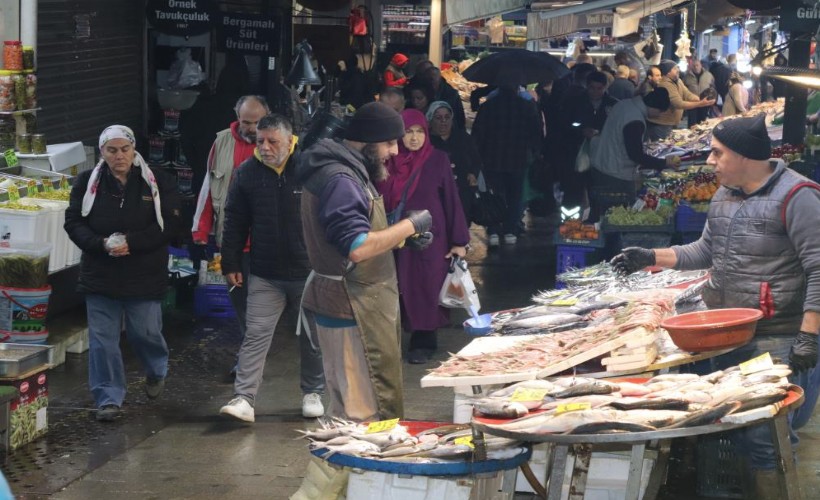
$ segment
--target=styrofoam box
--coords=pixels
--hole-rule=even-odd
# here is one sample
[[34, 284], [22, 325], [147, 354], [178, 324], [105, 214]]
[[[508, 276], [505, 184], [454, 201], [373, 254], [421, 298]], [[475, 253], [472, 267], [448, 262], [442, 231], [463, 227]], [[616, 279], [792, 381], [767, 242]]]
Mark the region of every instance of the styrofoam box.
[[[49, 256], [49, 272], [54, 272], [62, 269], [66, 266], [68, 249], [66, 241], [68, 237], [63, 227], [65, 222], [65, 212], [69, 202], [54, 200], [44, 200], [33, 198], [21, 198], [19, 203], [29, 205], [37, 205], [43, 208], [41, 212], [48, 214], [48, 232], [49, 236], [48, 241], [52, 243], [51, 252]], [[12, 235], [12, 241], [14, 241], [14, 235]]]
[[[626, 488], [630, 462], [630, 452], [593, 452], [590, 463], [584, 497], [585, 500], [625, 500]], [[638, 498], [643, 498], [644, 494], [654, 462], [652, 459], [644, 459], [644, 465], [642, 471], [640, 490]], [[568, 468], [565, 474], [561, 499], [568, 499], [572, 471]]]
[[398, 475], [371, 471], [352, 471], [349, 477], [347, 492], [348, 499], [412, 500], [469, 500], [472, 488], [472, 481], [468, 479], [457, 478], [447, 479], [424, 476], [411, 476], [407, 477]]
[[28, 243], [47, 243], [50, 236], [49, 214], [41, 211], [29, 211], [4, 209], [0, 208], [0, 231], [4, 234], [8, 232], [12, 241]]

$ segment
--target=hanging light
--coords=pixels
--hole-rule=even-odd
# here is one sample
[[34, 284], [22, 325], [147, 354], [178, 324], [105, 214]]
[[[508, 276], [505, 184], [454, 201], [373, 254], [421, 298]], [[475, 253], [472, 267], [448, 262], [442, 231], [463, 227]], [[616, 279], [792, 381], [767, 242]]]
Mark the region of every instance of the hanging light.
[[306, 39], [297, 45], [297, 54], [293, 62], [292, 67], [285, 80], [285, 84], [290, 86], [311, 85], [317, 85], [321, 84], [321, 80], [313, 68], [311, 61], [310, 54], [312, 50]]
[[748, 80], [748, 79], [742, 82], [743, 87], [746, 89], [750, 89], [753, 87], [753, 83], [752, 80]]
[[808, 69], [777, 66], [771, 66], [762, 71], [762, 75], [768, 77], [780, 80], [801, 86], [820, 90], [820, 72]]

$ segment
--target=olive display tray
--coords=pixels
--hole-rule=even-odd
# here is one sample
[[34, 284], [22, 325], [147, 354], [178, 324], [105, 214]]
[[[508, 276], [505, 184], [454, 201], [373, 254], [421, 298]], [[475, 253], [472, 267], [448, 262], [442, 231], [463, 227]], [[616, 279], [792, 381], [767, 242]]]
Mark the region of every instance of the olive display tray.
[[42, 365], [44, 366], [49, 364], [53, 347], [54, 346], [7, 343], [0, 343], [0, 378], [10, 378], [28, 372], [34, 368]]

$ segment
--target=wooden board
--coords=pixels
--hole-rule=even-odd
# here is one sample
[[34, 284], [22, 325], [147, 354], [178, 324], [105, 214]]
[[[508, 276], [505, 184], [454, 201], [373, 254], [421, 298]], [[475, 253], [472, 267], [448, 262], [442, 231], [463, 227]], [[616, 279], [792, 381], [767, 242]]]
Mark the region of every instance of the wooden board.
[[[503, 384], [546, 377], [569, 369], [582, 363], [603, 355], [622, 346], [629, 340], [636, 336], [646, 335], [646, 329], [639, 328], [595, 347], [565, 359], [560, 362], [531, 371], [488, 375], [466, 376], [441, 376], [430, 374], [422, 378], [420, 382], [422, 388], [431, 387], [463, 387], [499, 384]], [[513, 347], [517, 344], [530, 340], [533, 336], [527, 335], [512, 337], [482, 337], [474, 340], [457, 354], [463, 356], [472, 356], [482, 354], [488, 354], [503, 349]]]

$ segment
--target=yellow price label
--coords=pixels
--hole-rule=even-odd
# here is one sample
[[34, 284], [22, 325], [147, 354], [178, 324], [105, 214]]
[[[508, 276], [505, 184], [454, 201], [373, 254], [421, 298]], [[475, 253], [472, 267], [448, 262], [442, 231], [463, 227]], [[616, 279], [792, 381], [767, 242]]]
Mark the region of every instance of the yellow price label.
[[475, 447], [472, 436], [463, 436], [465, 437], [460, 437], [453, 440], [454, 444], [459, 445], [466, 445], [474, 449]]
[[6, 163], [8, 167], [13, 167], [18, 166], [19, 162], [15, 152], [13, 149], [8, 149], [3, 153]]
[[556, 411], [556, 415], [558, 415], [569, 412], [588, 410], [591, 409], [591, 404], [586, 402], [579, 402], [575, 403], [568, 403], [562, 404], [557, 406]]
[[366, 432], [367, 434], [382, 432], [391, 430], [397, 426], [399, 422], [398, 418], [394, 419], [386, 420], [381, 421], [373, 422], [368, 425]]
[[518, 387], [513, 393], [510, 397], [510, 401], [537, 401], [542, 400], [548, 391], [547, 389], [533, 389], [522, 387]]
[[573, 298], [574, 299], [560, 299], [555, 301], [550, 305], [557, 306], [564, 306], [568, 307], [573, 306], [577, 304], [578, 300]]
[[19, 201], [20, 197], [19, 191], [17, 186], [13, 184], [7, 188], [9, 201], [11, 202], [15, 202]]
[[769, 353], [768, 352], [747, 361], [740, 363], [739, 367], [742, 375], [747, 375], [772, 368], [774, 364]]

